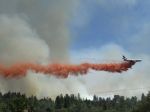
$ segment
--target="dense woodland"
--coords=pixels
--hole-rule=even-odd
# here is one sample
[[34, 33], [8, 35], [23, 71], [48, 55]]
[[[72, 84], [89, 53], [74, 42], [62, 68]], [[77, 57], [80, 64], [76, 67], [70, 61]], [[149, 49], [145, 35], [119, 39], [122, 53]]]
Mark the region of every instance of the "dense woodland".
[[150, 92], [146, 95], [142, 94], [141, 98], [139, 101], [136, 96], [129, 98], [125, 98], [124, 96], [114, 95], [114, 97], [112, 98], [106, 98], [98, 97], [95, 95], [93, 96], [93, 100], [84, 99], [80, 98], [80, 94], [76, 95], [70, 95], [66, 94], [65, 96], [61, 95], [57, 96], [55, 100], [53, 100], [50, 98], [37, 99], [35, 96], [28, 97], [27, 98], [25, 94], [15, 93], [7, 92], [9, 93], [3, 94], [0, 93], [0, 112], [150, 112]]

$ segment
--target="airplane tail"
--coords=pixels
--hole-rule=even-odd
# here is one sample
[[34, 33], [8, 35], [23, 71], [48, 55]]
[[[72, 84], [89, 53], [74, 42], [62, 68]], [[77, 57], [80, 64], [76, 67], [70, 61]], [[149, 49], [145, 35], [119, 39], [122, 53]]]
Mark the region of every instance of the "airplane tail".
[[122, 59], [125, 61], [128, 59], [123, 55]]

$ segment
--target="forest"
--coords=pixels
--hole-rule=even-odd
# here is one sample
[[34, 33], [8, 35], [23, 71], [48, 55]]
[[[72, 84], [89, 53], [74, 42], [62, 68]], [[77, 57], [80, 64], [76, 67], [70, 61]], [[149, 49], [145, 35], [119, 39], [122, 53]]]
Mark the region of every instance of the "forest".
[[62, 95], [62, 94], [58, 96], [53, 100], [50, 98], [37, 99], [37, 97], [36, 96], [32, 96], [28, 97], [24, 94], [12, 92], [9, 92], [4, 94], [0, 93], [0, 112], [150, 112], [150, 92], [147, 93], [149, 94], [142, 94], [140, 99], [139, 100], [136, 96], [130, 97], [130, 98], [118, 95], [114, 95], [113, 99], [109, 97], [105, 98], [94, 95], [92, 100], [80, 98], [80, 94], [76, 95], [72, 94], [71, 95], [65, 94], [67, 95]]

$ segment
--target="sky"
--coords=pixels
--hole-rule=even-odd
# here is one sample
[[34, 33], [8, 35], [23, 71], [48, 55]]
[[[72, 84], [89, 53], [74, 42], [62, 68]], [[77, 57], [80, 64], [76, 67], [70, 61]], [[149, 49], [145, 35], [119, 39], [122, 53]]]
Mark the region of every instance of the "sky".
[[[107, 76], [103, 77], [103, 74], [105, 75], [105, 73], [98, 73], [96, 74], [101, 74], [97, 83], [93, 81], [95, 87], [96, 85], [96, 92], [99, 88], [100, 93], [104, 91], [111, 91], [121, 88], [119, 89], [147, 87], [149, 86], [146, 83], [145, 78], [149, 79], [149, 70], [145, 69], [150, 65], [146, 62], [149, 57], [149, 50], [150, 46], [149, 41], [150, 41], [149, 32], [149, 21], [150, 17], [149, 12], [149, 7], [150, 3], [149, 1], [133, 0], [126, 0], [122, 1], [116, 0], [94, 0], [92, 1], [88, 0], [86, 1], [82, 1], [74, 17], [73, 23], [71, 23], [71, 29], [73, 40], [71, 48], [72, 51], [76, 51], [76, 54], [74, 54], [79, 60], [82, 55], [82, 59], [88, 60], [88, 58], [95, 62], [103, 60], [118, 60], [123, 55], [127, 55], [127, 57], [135, 59], [141, 59], [144, 61], [140, 64], [137, 65], [127, 72], [122, 74], [126, 76]], [[140, 93], [139, 91], [133, 91], [133, 95]], [[77, 56], [79, 51], [82, 52], [79, 56]], [[114, 88], [115, 85], [118, 88]], [[88, 79], [92, 79], [91, 77]]]
[[[0, 63], [8, 66], [20, 62], [29, 62], [45, 64], [56, 62], [63, 63], [72, 63], [76, 64], [84, 62], [90, 62], [95, 63], [120, 61], [123, 55], [130, 59], [142, 59], [142, 63], [137, 63], [133, 68], [126, 72], [120, 74], [118, 73], [96, 72], [91, 70], [87, 75], [81, 76], [70, 76], [66, 79], [62, 79], [43, 75], [43, 73], [36, 73], [33, 71], [28, 71], [27, 77], [9, 79], [0, 76], [0, 90], [4, 93], [10, 91], [15, 91], [25, 93], [28, 95], [37, 95], [39, 98], [47, 96], [54, 97], [62, 93], [75, 94], [80, 93], [82, 97], [92, 98], [94, 94], [105, 97], [117, 94], [128, 96], [134, 95], [139, 96], [142, 92], [146, 93], [150, 88], [149, 76], [150, 70], [149, 71], [150, 65], [149, 61], [150, 59], [150, 45], [149, 43], [150, 39], [149, 35], [150, 23], [150, 18], [149, 9], [150, 1], [146, 0], [145, 1], [139, 0], [126, 0], [122, 1], [118, 0], [57, 0], [59, 1], [51, 0], [0, 0]], [[116, 91], [115, 93], [110, 91]]]
[[[150, 17], [149, 12], [149, 6], [150, 2], [148, 1], [134, 0], [124, 0], [124, 2], [117, 0], [109, 0], [111, 1], [103, 0], [95, 0], [91, 1], [89, 0], [85, 0], [87, 1], [82, 1], [82, 3], [78, 10], [74, 19], [75, 22], [73, 22], [71, 28], [73, 33], [72, 37], [74, 38], [74, 41], [72, 45], [72, 49], [82, 49], [90, 47], [100, 47], [109, 43], [114, 43], [118, 44], [127, 50], [131, 52], [138, 53], [149, 53], [149, 34], [147, 29], [149, 28], [149, 21]], [[140, 47], [137, 48], [138, 44]]]

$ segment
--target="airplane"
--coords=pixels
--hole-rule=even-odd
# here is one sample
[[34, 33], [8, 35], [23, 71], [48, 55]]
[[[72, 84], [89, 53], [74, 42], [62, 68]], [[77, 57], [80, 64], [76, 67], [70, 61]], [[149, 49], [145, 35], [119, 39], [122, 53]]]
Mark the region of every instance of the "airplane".
[[143, 60], [129, 60], [123, 55], [122, 59], [125, 61], [133, 63], [140, 62]]

